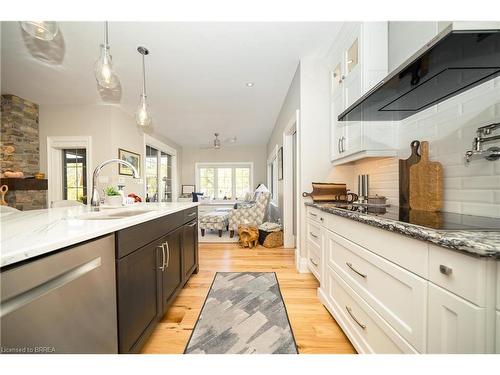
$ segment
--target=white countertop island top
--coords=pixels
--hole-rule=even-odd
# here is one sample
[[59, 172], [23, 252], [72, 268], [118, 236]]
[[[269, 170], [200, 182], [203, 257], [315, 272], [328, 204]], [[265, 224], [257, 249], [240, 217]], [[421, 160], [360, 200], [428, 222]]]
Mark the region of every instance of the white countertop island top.
[[198, 203], [188, 202], [175, 202], [173, 203], [141, 203], [126, 207], [113, 209], [102, 209], [98, 214], [105, 215], [112, 212], [114, 213], [128, 211], [148, 211], [138, 215], [115, 219], [103, 220], [85, 220], [77, 217], [88, 215], [91, 211], [89, 206], [69, 207], [16, 212], [0, 216], [0, 246], [1, 268], [15, 263], [107, 234], [135, 225], [190, 208], [198, 205]]

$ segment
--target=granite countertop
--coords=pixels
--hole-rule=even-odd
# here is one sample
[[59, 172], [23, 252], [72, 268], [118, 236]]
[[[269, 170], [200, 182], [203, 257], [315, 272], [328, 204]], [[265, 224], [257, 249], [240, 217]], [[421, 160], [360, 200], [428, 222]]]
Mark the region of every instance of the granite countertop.
[[[111, 209], [103, 209], [97, 213], [91, 213], [89, 206], [68, 207], [15, 212], [0, 215], [0, 266], [2, 267], [88, 240], [167, 215], [193, 207], [198, 206], [198, 203], [188, 202], [174, 202], [172, 203], [139, 203], [127, 207]], [[141, 211], [140, 214], [122, 218], [107, 220], [84, 220], [78, 217], [89, 215], [104, 215], [126, 211]]]
[[439, 246], [470, 254], [475, 256], [500, 258], [500, 230], [469, 230], [465, 229], [453, 230], [449, 230], [435, 229], [384, 217], [365, 213], [338, 208], [331, 204], [319, 204], [311, 202], [305, 202], [306, 206], [314, 207], [331, 214], [353, 220], [389, 231], [394, 232], [416, 239], [429, 242]]

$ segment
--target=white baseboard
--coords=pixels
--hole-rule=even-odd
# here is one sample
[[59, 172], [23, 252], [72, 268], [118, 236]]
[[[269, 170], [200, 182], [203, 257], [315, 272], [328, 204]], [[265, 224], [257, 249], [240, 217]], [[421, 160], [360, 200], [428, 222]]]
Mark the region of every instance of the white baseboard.
[[302, 256], [299, 260], [299, 262], [298, 267], [299, 265], [298, 272], [301, 273], [311, 273], [308, 266], [307, 258], [303, 257]]

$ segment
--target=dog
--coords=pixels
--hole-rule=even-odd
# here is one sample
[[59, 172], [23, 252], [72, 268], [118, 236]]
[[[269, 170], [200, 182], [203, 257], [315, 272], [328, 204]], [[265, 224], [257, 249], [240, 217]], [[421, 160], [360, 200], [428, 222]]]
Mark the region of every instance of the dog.
[[252, 248], [258, 246], [259, 233], [258, 228], [254, 226], [243, 225], [239, 225], [238, 228], [239, 240], [238, 242], [240, 247], [247, 248], [245, 247]]

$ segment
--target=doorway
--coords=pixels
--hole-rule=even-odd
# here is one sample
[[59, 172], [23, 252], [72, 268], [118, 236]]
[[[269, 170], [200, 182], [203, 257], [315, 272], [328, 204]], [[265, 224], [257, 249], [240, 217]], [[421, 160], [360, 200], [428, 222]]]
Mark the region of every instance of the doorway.
[[47, 199], [48, 207], [51, 207], [51, 203], [55, 201], [66, 200], [74, 200], [82, 203], [87, 204], [87, 195], [91, 190], [91, 170], [92, 172], [91, 140], [91, 136], [47, 136], [47, 178], [50, 181], [48, 191]]
[[299, 242], [299, 210], [297, 205], [299, 201], [298, 193], [299, 173], [299, 157], [300, 153], [299, 136], [299, 111], [298, 109], [290, 120], [283, 132], [283, 216], [284, 248], [296, 248]]

